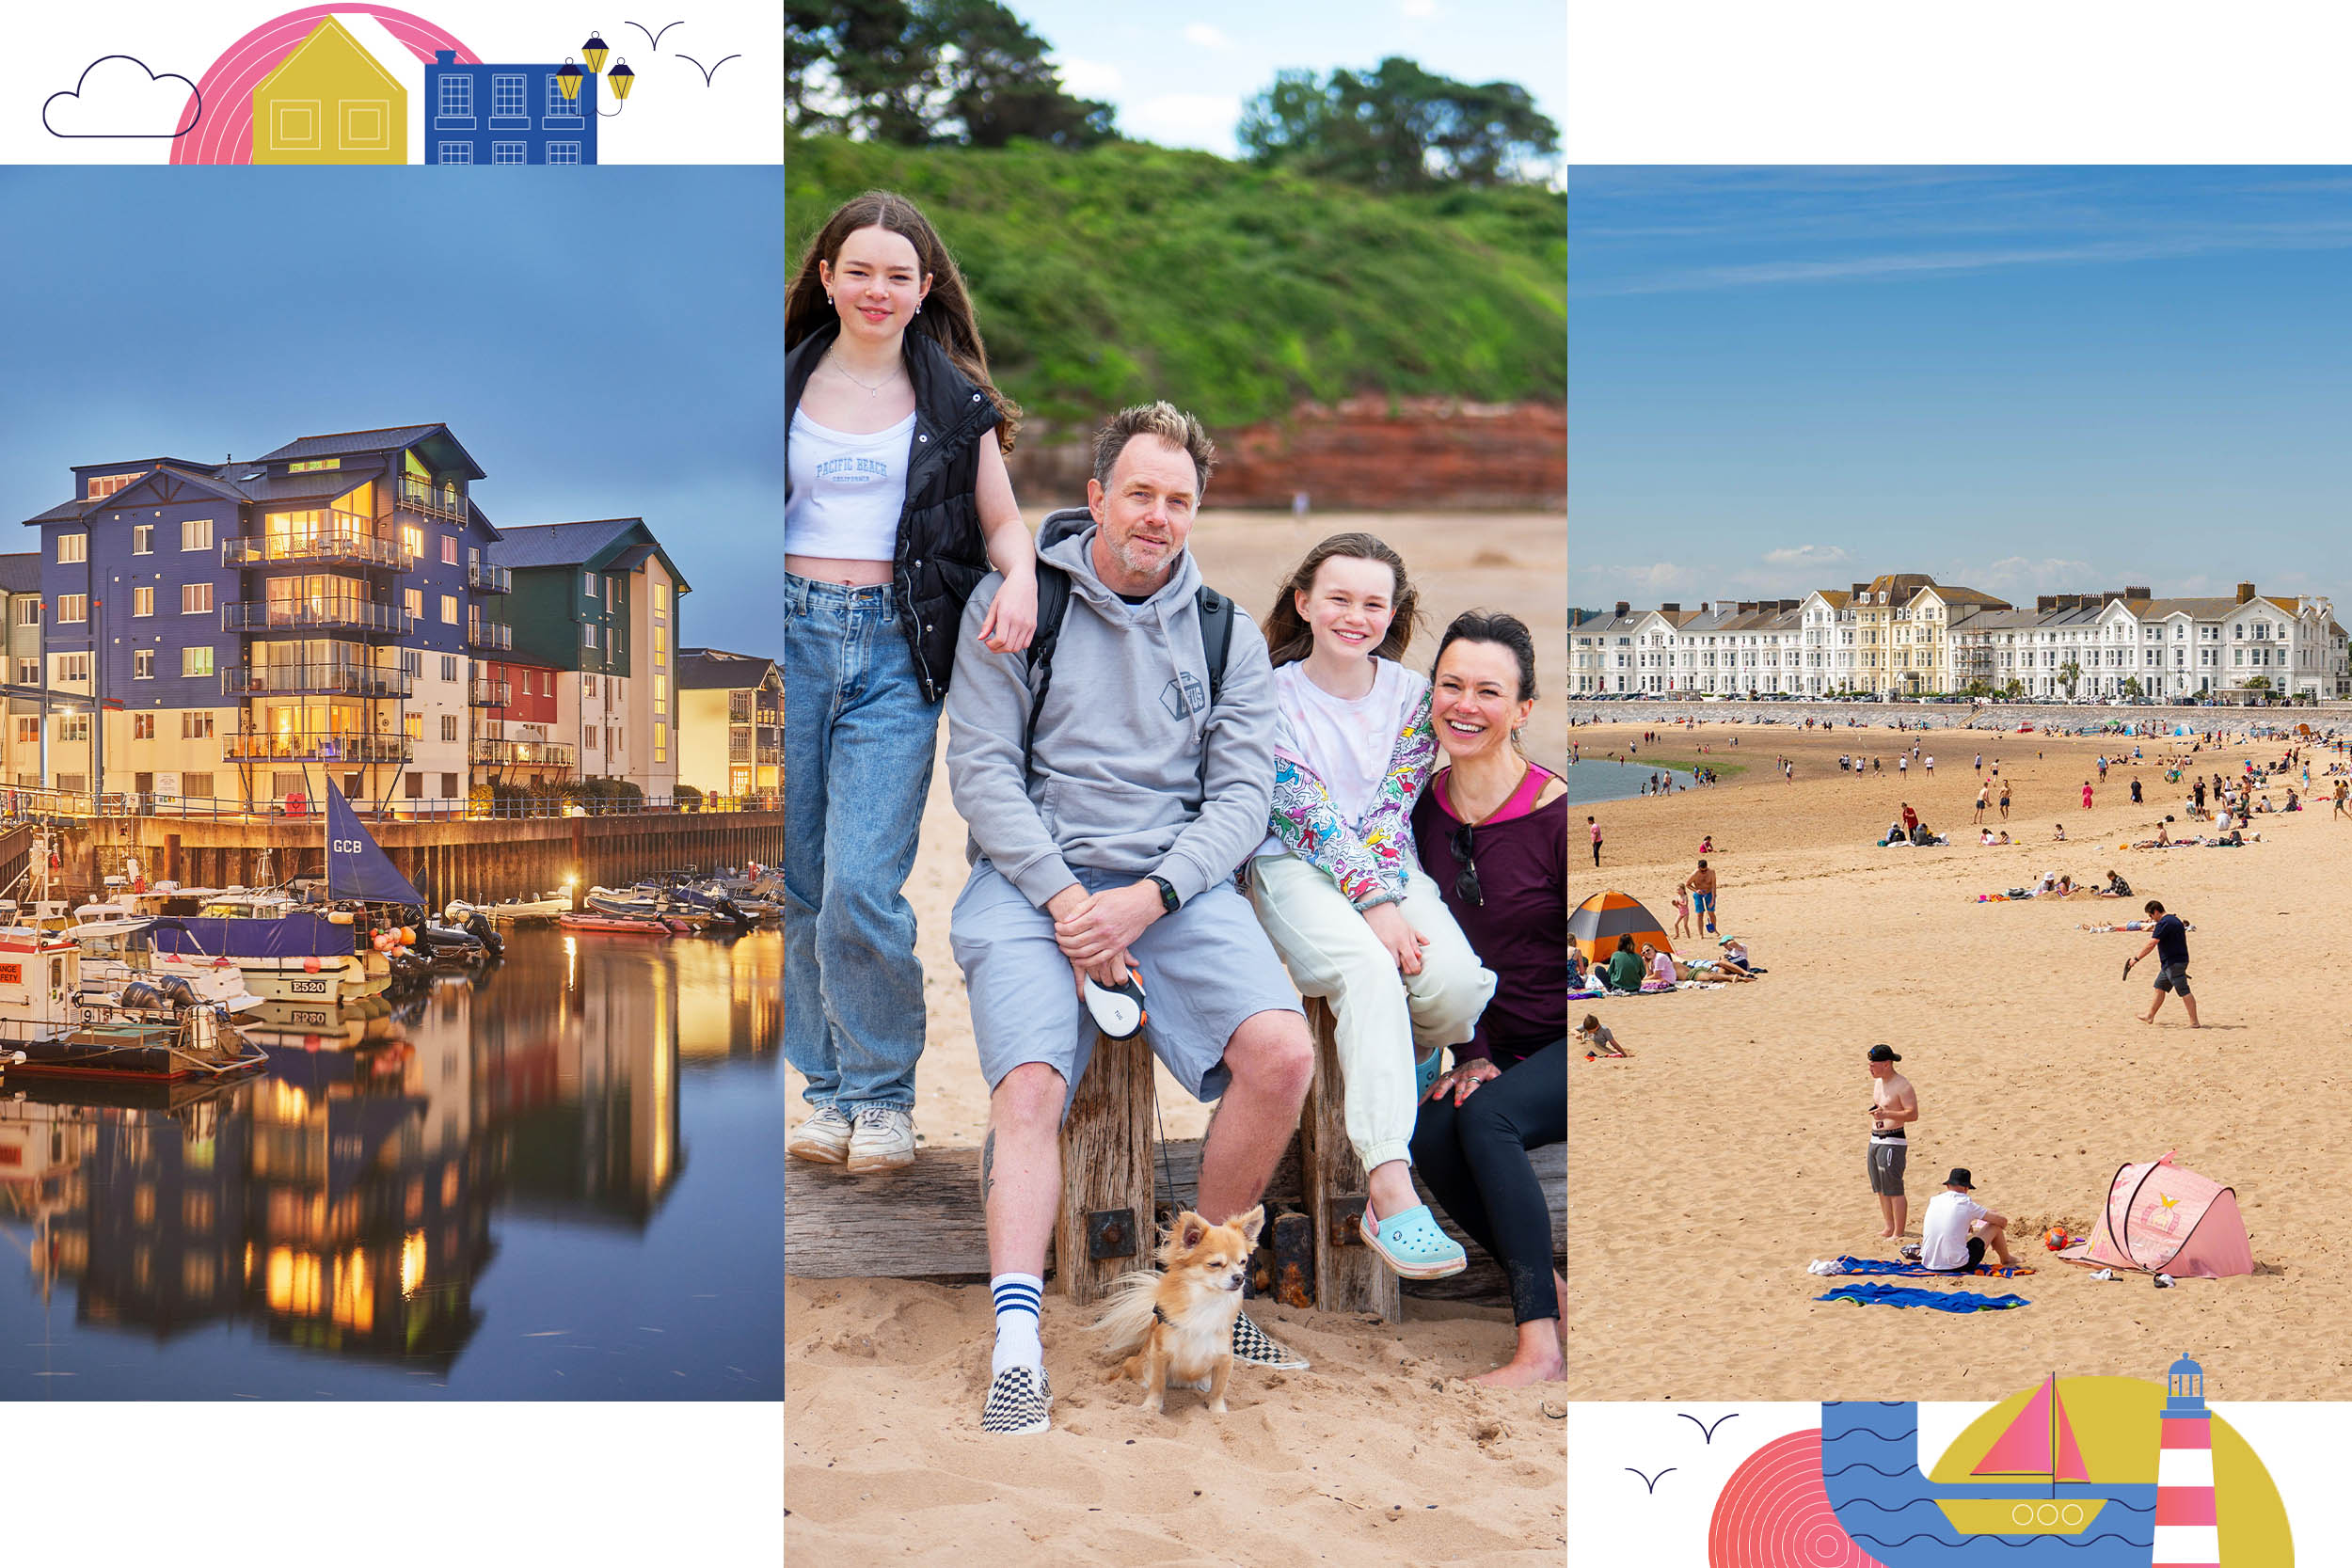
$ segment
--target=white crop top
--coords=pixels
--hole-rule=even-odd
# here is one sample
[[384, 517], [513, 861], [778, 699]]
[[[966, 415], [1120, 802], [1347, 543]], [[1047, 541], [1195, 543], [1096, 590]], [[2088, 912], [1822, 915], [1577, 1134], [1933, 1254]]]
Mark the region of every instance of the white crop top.
[[789, 554], [858, 561], [890, 561], [895, 559], [898, 520], [903, 510], [914, 417], [912, 413], [886, 430], [866, 435], [844, 434], [818, 424], [796, 409], [787, 435], [788, 496], [785, 519], [785, 551]]

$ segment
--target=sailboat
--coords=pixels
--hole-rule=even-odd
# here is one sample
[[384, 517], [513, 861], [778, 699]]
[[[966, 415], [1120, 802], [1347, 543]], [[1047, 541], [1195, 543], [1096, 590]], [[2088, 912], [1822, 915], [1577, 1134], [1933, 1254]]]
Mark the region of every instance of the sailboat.
[[1971, 1472], [1971, 1476], [2047, 1480], [2048, 1497], [2012, 1496], [1934, 1499], [1956, 1530], [1963, 1534], [2074, 1535], [2090, 1528], [2106, 1502], [2105, 1497], [2058, 1497], [2059, 1482], [2087, 1483], [2090, 1481], [2053, 1373], [2036, 1392]]

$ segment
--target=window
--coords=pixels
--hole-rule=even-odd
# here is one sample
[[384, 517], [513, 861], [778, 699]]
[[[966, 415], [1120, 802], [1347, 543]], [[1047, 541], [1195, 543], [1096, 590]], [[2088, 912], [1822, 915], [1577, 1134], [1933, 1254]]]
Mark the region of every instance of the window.
[[413, 619], [421, 619], [423, 612], [423, 603], [422, 591], [419, 589], [404, 589], [403, 594], [403, 608], [405, 613]]
[[441, 594], [439, 598], [440, 610], [440, 618], [443, 624], [454, 626], [458, 623], [458, 597], [452, 594]]
[[153, 553], [153, 526], [150, 524], [137, 524], [133, 529], [133, 554], [141, 555]]
[[412, 560], [421, 557], [423, 549], [423, 535], [421, 528], [413, 525], [404, 525], [400, 530], [401, 546], [405, 555]]
[[212, 519], [186, 519], [181, 524], [183, 551], [210, 550], [214, 545], [214, 527]]
[[137, 617], [151, 617], [154, 612], [154, 589], [151, 586], [133, 588], [133, 616]]
[[133, 679], [154, 679], [155, 651], [151, 647], [133, 650]]
[[437, 146], [437, 162], [445, 166], [471, 166], [473, 162], [473, 147], [470, 142], [457, 141], [442, 141]]
[[653, 606], [657, 615], [666, 612], [669, 606], [670, 589], [667, 583], [656, 583], [653, 588]]
[[183, 799], [195, 800], [208, 800], [213, 798], [214, 792], [213, 773], [206, 772], [186, 772], [183, 774]]
[[472, 115], [472, 80], [470, 76], [453, 72], [443, 75], [440, 81], [438, 115], [448, 117], [464, 117]]
[[582, 674], [582, 697], [593, 699], [596, 694], [596, 677], [592, 674]]
[[87, 621], [87, 594], [60, 594], [58, 601], [57, 620], [60, 624], [84, 623]]
[[668, 633], [665, 627], [657, 625], [653, 630], [655, 662], [658, 666], [666, 663], [668, 645]]
[[441, 560], [443, 563], [456, 564], [458, 561], [458, 547], [456, 536], [452, 534], [441, 537]]
[[608, 575], [603, 580], [603, 603], [607, 612], [612, 609], [614, 594], [614, 579]]
[[423, 737], [422, 721], [423, 715], [413, 712], [404, 714], [404, 733], [410, 740], [418, 740]]
[[181, 610], [182, 614], [209, 613], [215, 609], [215, 586], [208, 582], [185, 584], [182, 585], [182, 604]]
[[598, 578], [594, 574], [585, 574], [583, 579], [583, 586], [586, 596], [593, 599], [598, 596]]
[[413, 678], [421, 675], [422, 652], [416, 649], [401, 649], [400, 654], [400, 666], [403, 673]]
[[154, 739], [154, 714], [151, 712], [132, 713], [132, 739]]
[[592, 752], [597, 749], [597, 728], [590, 725], [584, 732], [584, 749]]
[[[183, 739], [210, 738], [215, 735], [213, 710], [188, 710], [183, 712], [181, 718], [181, 734]], [[187, 786], [187, 794], [210, 796], [209, 784], [200, 792], [195, 787], [192, 775]]]
[[59, 715], [56, 721], [56, 738], [60, 741], [87, 741], [89, 737], [89, 716], [87, 712]]
[[40, 665], [38, 657], [18, 657], [15, 661], [14, 670], [15, 683], [20, 685], [36, 686], [40, 685]]
[[545, 79], [546, 100], [545, 116], [551, 119], [568, 117], [577, 118], [580, 111], [578, 98], [566, 98], [563, 91], [561, 73], [548, 73]]
[[444, 772], [440, 775], [442, 798], [453, 800], [458, 797], [457, 775], [453, 772]]
[[441, 674], [440, 678], [445, 682], [453, 682], [459, 679], [458, 659], [455, 655], [443, 655], [440, 661]]
[[40, 625], [42, 602], [39, 597], [29, 595], [19, 599], [17, 624], [24, 626], [35, 626]]
[[422, 788], [423, 779], [421, 774], [410, 772], [404, 775], [405, 794], [407, 800], [422, 800]]
[[459, 738], [457, 716], [452, 714], [441, 715], [440, 731], [440, 737], [443, 742], [454, 742]]
[[668, 678], [666, 674], [657, 673], [654, 680], [653, 705], [657, 714], [666, 712], [666, 704], [668, 692]]
[[59, 563], [81, 563], [87, 561], [87, 535], [84, 532], [61, 532], [57, 539], [58, 549], [57, 560]]
[[38, 744], [40, 724], [39, 717], [19, 717], [16, 723], [16, 739], [21, 744]]
[[570, 141], [556, 141], [548, 143], [546, 163], [550, 166], [577, 166], [580, 164], [580, 143]]
[[339, 457], [293, 462], [289, 464], [288, 473], [340, 469], [341, 462]]
[[597, 627], [593, 623], [582, 626], [582, 644], [584, 649], [594, 649], [597, 647]]
[[120, 474], [93, 479], [89, 481], [87, 499], [94, 500], [110, 496], [124, 488], [141, 475], [135, 474]]
[[668, 727], [665, 723], [657, 722], [654, 727], [654, 762], [658, 764], [666, 761]]
[[215, 651], [210, 645], [186, 647], [182, 650], [183, 677], [212, 677], [215, 673]]
[[493, 75], [493, 115], [501, 117], [525, 116], [525, 77], [520, 74], [499, 73]]
[[517, 166], [527, 164], [526, 144], [518, 141], [497, 141], [492, 144], [492, 166]]

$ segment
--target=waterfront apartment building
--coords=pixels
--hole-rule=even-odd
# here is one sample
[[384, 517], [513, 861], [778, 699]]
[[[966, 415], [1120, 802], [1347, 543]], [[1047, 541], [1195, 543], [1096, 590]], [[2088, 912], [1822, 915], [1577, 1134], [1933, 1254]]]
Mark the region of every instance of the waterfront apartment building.
[[1646, 611], [1637, 615], [1627, 601], [1618, 601], [1613, 613], [1574, 610], [1569, 612], [1570, 693], [1580, 696], [1616, 695], [1637, 690], [1634, 642], [1635, 627]]
[[516, 166], [537, 165], [594, 165], [596, 161], [598, 74], [580, 73], [576, 98], [564, 97], [561, 65], [458, 63], [453, 51], [442, 50], [425, 69], [425, 164]]
[[499, 561], [513, 571], [514, 655], [534, 666], [557, 672], [555, 718], [548, 737], [572, 747], [581, 779], [617, 779], [637, 784], [649, 800], [670, 799], [679, 777], [675, 678], [682, 599], [691, 589], [643, 518], [623, 517], [513, 528], [504, 531]]
[[2347, 666], [2344, 632], [2326, 597], [2260, 595], [2252, 583], [2240, 583], [2233, 597], [2154, 598], [2146, 586], [2086, 594], [2042, 595], [2033, 611], [2007, 610], [1969, 616], [1954, 623], [1962, 690], [1973, 680], [1990, 689], [2047, 698], [2247, 699], [2258, 695], [2318, 700], [2352, 696], [2352, 667]]
[[739, 798], [778, 794], [782, 787], [783, 739], [782, 727], [783, 683], [780, 667], [771, 659], [706, 648], [681, 648], [676, 673], [678, 694], [679, 781], [707, 794]]
[[[40, 559], [37, 551], [0, 556], [0, 626], [6, 626], [6, 650], [0, 652], [0, 672], [10, 688], [38, 689], [40, 684], [43, 610], [40, 589]], [[9, 783], [19, 787], [37, 787], [41, 780], [42, 705], [38, 696], [10, 690], [5, 732], [0, 735], [8, 748], [6, 769]]]
[[[48, 689], [47, 784], [253, 803], [312, 796], [328, 777], [355, 800], [456, 800], [469, 793], [472, 717], [484, 695], [480, 660], [506, 651], [507, 625], [497, 618], [507, 582], [485, 559], [501, 538], [469, 493], [485, 472], [444, 424], [425, 424], [299, 438], [250, 461], [212, 463], [165, 457], [75, 466], [72, 498], [26, 521], [38, 533], [43, 624], [37, 657]], [[12, 774], [26, 774], [22, 714], [11, 714]]]

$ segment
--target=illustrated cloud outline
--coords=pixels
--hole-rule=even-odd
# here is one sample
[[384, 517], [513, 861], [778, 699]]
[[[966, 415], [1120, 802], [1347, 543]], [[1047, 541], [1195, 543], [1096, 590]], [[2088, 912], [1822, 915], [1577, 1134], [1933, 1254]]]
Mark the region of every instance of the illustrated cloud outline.
[[[178, 139], [191, 133], [203, 118], [202, 93], [194, 82], [177, 72], [157, 73], [135, 57], [119, 54], [102, 56], [84, 68], [73, 89], [56, 92], [43, 102], [41, 118], [45, 131], [61, 139]], [[51, 106], [60, 98], [81, 101], [84, 86], [91, 72], [109, 61], [120, 59], [139, 67], [151, 84], [172, 80], [182, 81], [195, 100], [195, 111], [182, 129], [167, 133], [146, 132], [95, 132], [61, 131], [50, 122]]]

